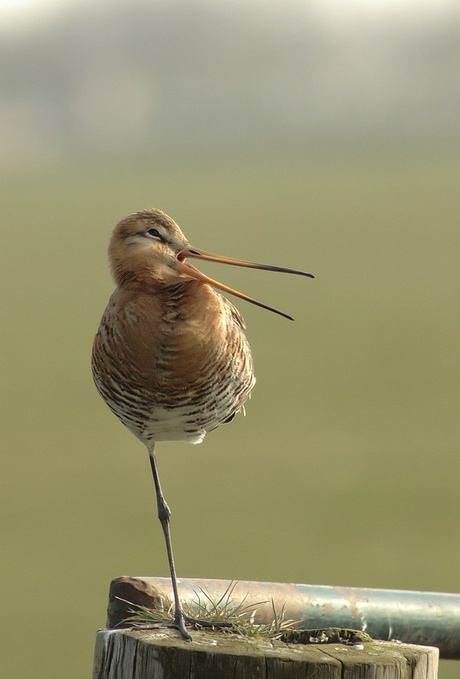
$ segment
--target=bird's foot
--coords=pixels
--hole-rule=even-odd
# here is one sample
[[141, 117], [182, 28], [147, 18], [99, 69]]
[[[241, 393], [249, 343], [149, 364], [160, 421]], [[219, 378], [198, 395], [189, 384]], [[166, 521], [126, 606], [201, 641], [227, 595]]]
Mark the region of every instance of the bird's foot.
[[192, 637], [185, 627], [188, 624], [198, 629], [201, 628], [206, 628], [210, 629], [215, 628], [233, 628], [233, 623], [226, 621], [203, 620], [194, 618], [185, 614], [181, 611], [178, 615], [175, 615], [174, 619], [170, 621], [161, 621], [151, 624], [137, 624], [126, 629], [136, 630], [134, 631], [147, 630], [157, 630], [164, 628], [174, 629], [178, 631], [184, 640], [191, 641]]
[[170, 620], [159, 621], [154, 623], [140, 623], [124, 628], [131, 631], [143, 631], [167, 629], [174, 629], [180, 632], [181, 636], [187, 641], [191, 641], [193, 639], [186, 629], [186, 622], [182, 616]]
[[187, 615], [181, 612], [178, 616], [176, 616], [173, 622], [168, 625], [170, 627], [178, 630], [183, 638], [188, 641], [193, 640], [186, 628], [187, 623], [198, 628], [228, 628], [232, 627], [232, 623], [227, 621], [200, 620]]
[[193, 625], [198, 627], [217, 628], [231, 628], [233, 625], [233, 623], [228, 621], [210, 620], [203, 620], [194, 618], [190, 616], [184, 614], [185, 621]]
[[180, 614], [176, 614], [173, 622], [168, 625], [170, 627], [178, 630], [182, 637], [187, 641], [191, 641], [192, 637], [191, 636], [186, 629], [185, 624], [188, 620], [186, 616], [181, 612], [178, 613]]

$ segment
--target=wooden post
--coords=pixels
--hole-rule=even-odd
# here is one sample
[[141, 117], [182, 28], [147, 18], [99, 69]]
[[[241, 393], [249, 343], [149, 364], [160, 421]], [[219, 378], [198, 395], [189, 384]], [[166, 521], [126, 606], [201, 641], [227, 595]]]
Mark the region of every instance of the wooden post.
[[165, 628], [156, 630], [102, 629], [97, 634], [93, 675], [93, 679], [192, 679], [333, 679], [437, 679], [438, 648], [379, 641], [365, 642], [360, 648], [341, 644], [292, 644], [260, 637], [251, 639], [234, 634], [207, 630], [192, 631], [193, 638], [191, 643], [181, 639], [176, 631]]

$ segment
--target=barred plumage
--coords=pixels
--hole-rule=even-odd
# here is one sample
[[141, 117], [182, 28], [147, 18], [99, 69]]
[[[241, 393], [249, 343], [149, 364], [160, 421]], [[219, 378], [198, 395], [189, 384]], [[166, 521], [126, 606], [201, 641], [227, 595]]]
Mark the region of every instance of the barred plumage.
[[299, 271], [246, 262], [209, 254], [190, 245], [175, 222], [160, 210], [150, 209], [133, 214], [121, 221], [114, 229], [109, 248], [109, 259], [116, 286], [102, 318], [93, 346], [92, 368], [95, 384], [101, 396], [120, 421], [147, 446], [156, 489], [158, 512], [165, 537], [175, 605], [174, 625], [185, 638], [191, 638], [185, 628], [185, 618], [179, 601], [169, 525], [170, 512], [161, 489], [155, 457], [155, 443], [164, 440], [182, 440], [199, 444], [208, 432], [233, 418], [248, 398], [255, 382], [250, 348], [244, 332], [243, 319], [234, 306], [212, 288], [218, 288], [284, 316], [287, 316], [209, 278], [187, 262], [188, 257], [249, 267], [312, 276]]
[[[167, 440], [185, 440], [195, 444], [201, 442], [205, 434], [230, 418], [241, 409], [255, 383], [250, 347], [244, 334], [242, 319], [231, 303], [200, 282], [189, 279], [181, 284], [181, 295], [173, 295], [163, 307], [165, 311], [158, 317], [158, 301], [162, 296], [154, 292], [134, 289], [131, 296], [124, 290], [117, 290], [113, 295], [103, 317], [94, 343], [92, 367], [96, 387], [103, 398], [120, 420], [145, 444]], [[216, 312], [208, 319], [207, 312], [210, 302], [215, 306]], [[196, 306], [188, 304], [191, 295], [199, 302]]]

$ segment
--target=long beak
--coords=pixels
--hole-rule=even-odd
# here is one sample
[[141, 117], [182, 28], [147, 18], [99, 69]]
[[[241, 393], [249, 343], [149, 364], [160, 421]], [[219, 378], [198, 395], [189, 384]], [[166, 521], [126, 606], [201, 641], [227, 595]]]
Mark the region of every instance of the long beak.
[[288, 268], [250, 262], [226, 257], [209, 253], [195, 248], [191, 246], [187, 246], [178, 254], [177, 268], [181, 273], [210, 285], [265, 309], [280, 315], [290, 320], [294, 320], [292, 317], [276, 309], [262, 303], [217, 281], [213, 280], [191, 265], [184, 262], [188, 258], [193, 258], [249, 268], [293, 274], [314, 278], [313, 274]]

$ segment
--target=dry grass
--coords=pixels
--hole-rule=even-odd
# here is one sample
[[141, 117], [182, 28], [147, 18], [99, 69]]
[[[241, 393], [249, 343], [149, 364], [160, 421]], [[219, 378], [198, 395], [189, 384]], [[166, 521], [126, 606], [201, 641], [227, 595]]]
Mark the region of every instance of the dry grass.
[[[233, 582], [229, 585], [221, 596], [215, 600], [204, 588], [195, 591], [196, 600], [190, 603], [183, 603], [183, 610], [186, 617], [192, 621], [192, 625], [197, 628], [205, 627], [238, 634], [247, 637], [253, 637], [262, 636], [272, 638], [278, 638], [286, 631], [297, 627], [298, 622], [286, 618], [284, 605], [278, 612], [272, 598], [271, 602], [273, 617], [269, 623], [256, 623], [257, 609], [268, 601], [264, 601], [248, 604], [246, 595], [236, 603], [232, 597], [234, 589], [237, 583]], [[123, 621], [122, 625], [130, 625], [136, 628], [144, 628], [168, 625], [174, 621], [174, 606], [151, 608], [135, 604], [120, 598], [118, 599], [129, 606], [128, 615]]]

